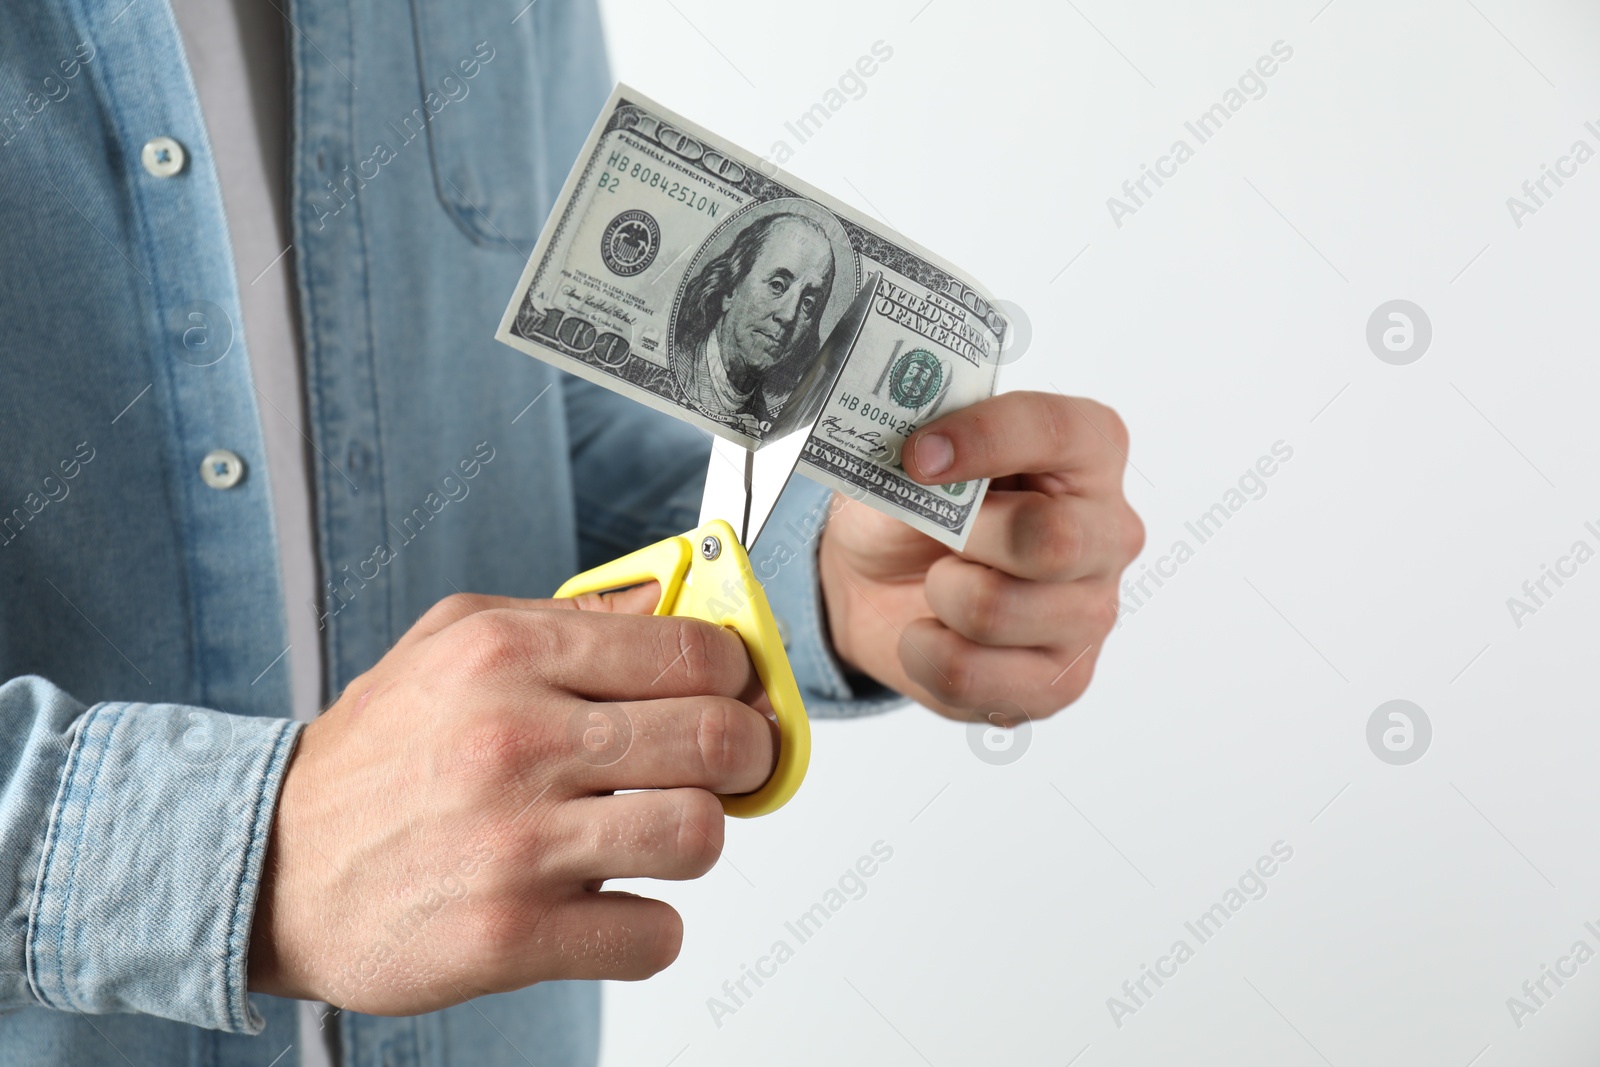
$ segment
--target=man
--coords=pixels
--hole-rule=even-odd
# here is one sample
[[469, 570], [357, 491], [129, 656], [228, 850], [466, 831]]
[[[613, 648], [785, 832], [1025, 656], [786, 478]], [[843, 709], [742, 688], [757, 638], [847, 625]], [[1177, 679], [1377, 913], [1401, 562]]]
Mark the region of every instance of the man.
[[[607, 878], [695, 878], [716, 862], [724, 825], [714, 794], [755, 788], [773, 755], [750, 663], [737, 639], [703, 623], [647, 616], [649, 590], [573, 603], [539, 600], [575, 571], [693, 524], [705, 444], [694, 430], [504, 349], [489, 339], [527, 247], [610, 85], [593, 4], [578, 0], [512, 5], [416, 0], [403, 18], [378, 0], [176, 0], [47, 0], [0, 6], [0, 293], [0, 740], [0, 1064], [266, 1067], [334, 1060], [348, 1067], [595, 1063], [598, 989], [588, 978], [642, 978], [670, 964], [685, 932], [662, 902], [602, 890]], [[797, 524], [832, 513], [825, 531], [766, 583], [812, 714], [859, 715], [907, 695], [957, 720], [1000, 698], [1045, 716], [1081, 693], [1114, 614], [1116, 579], [1142, 538], [1120, 488], [1126, 437], [1114, 413], [1088, 400], [1012, 393], [931, 422], [909, 445], [907, 471], [924, 482], [997, 477], [965, 553], [958, 556], [879, 514], [798, 485], [780, 505]], [[636, 728], [626, 756], [603, 766], [584, 758], [582, 731], [592, 709], [622, 710]]]
[[792, 384], [819, 350], [819, 319], [828, 302], [835, 273], [833, 247], [819, 223], [802, 215], [785, 212], [768, 214], [743, 229], [726, 250], [701, 269], [686, 285], [671, 355], [674, 377], [685, 399], [696, 408], [758, 439], [788, 394], [780, 383]]

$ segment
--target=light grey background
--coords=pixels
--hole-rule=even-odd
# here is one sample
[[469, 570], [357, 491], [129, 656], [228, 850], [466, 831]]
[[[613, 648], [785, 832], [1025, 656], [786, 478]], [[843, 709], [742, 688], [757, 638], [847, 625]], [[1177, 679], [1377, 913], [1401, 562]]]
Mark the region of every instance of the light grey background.
[[[780, 814], [730, 826], [724, 862], [700, 883], [631, 885], [679, 907], [688, 932], [678, 964], [647, 984], [607, 986], [606, 1065], [963, 1064], [1588, 1065], [1600, 1057], [1600, 960], [1590, 961], [1518, 1028], [1505, 1002], [1581, 938], [1600, 952], [1600, 882], [1595, 649], [1600, 560], [1589, 562], [1518, 628], [1506, 601], [1597, 524], [1595, 308], [1600, 159], [1592, 160], [1517, 228], [1505, 201], [1600, 123], [1600, 9], [1575, 2], [1310, 0], [1299, 4], [819, 0], [773, 8], [730, 0], [607, 0], [605, 10], [617, 76], [737, 142], [764, 152], [780, 137], [797, 149], [789, 169], [959, 263], [1030, 316], [1035, 338], [1002, 385], [1092, 396], [1116, 406], [1133, 430], [1128, 490], [1149, 531], [1134, 577], [1184, 539], [1197, 551], [1110, 639], [1088, 695], [1035, 730], [1023, 759], [996, 767], [974, 756], [964, 729], [917, 708], [865, 723], [817, 724], [809, 782]], [[715, 1025], [705, 1002], [758, 957], [879, 838], [894, 858], [736, 1014]], [[1106, 1001], [1157, 957], [1279, 839], [1294, 857], [1120, 1029]], [[1368, 717], [1390, 699], [1414, 700], [1431, 719], [1432, 748], [1409, 766], [1384, 763], [1367, 748]], [[1414, 364], [1388, 365], [1366, 346], [1368, 316], [1394, 299], [1414, 301], [1432, 320], [1432, 346]], [[1279, 39], [1295, 52], [1206, 145], [1183, 129]], [[894, 56], [803, 146], [785, 129], [881, 38]], [[1203, 546], [1186, 528], [1281, 439], [1294, 456]], [[1196, 156], [1118, 229], [1105, 201], [1182, 136]]]

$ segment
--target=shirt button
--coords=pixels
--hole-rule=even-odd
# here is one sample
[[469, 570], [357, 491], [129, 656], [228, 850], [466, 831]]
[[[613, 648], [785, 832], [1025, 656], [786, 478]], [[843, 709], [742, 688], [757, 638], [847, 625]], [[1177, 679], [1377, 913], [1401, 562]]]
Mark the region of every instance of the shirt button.
[[244, 475], [244, 462], [236, 453], [225, 449], [219, 449], [209, 452], [203, 459], [201, 465], [201, 474], [204, 481], [211, 488], [225, 490], [236, 486]]
[[186, 157], [185, 151], [179, 142], [168, 136], [158, 136], [147, 142], [142, 148], [141, 159], [146, 171], [154, 176], [164, 178], [176, 175], [184, 168]]

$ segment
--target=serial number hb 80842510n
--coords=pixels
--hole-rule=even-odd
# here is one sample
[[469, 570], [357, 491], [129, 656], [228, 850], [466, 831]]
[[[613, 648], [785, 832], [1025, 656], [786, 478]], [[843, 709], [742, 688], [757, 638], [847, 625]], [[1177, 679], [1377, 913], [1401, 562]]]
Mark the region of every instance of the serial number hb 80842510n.
[[614, 150], [607, 162], [607, 170], [602, 172], [596, 182], [599, 190], [615, 193], [621, 185], [624, 176], [635, 180], [649, 188], [658, 190], [669, 199], [675, 200], [714, 219], [718, 216], [722, 205], [715, 199], [662, 171], [652, 168], [645, 163], [633, 159], [625, 153]]

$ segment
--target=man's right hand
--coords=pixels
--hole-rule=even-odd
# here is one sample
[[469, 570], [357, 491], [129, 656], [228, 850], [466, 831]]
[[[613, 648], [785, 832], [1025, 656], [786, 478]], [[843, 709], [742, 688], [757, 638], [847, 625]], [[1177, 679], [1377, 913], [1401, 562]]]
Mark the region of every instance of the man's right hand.
[[309, 999], [372, 1014], [414, 1014], [551, 979], [644, 979], [672, 963], [682, 943], [682, 918], [665, 902], [599, 888], [606, 878], [697, 878], [715, 865], [723, 840], [723, 812], [715, 794], [759, 789], [774, 767], [774, 728], [750, 703], [762, 704], [760, 683], [737, 635], [695, 619], [648, 616], [656, 594], [654, 584], [611, 596], [544, 602], [466, 595], [445, 599], [423, 616], [373, 669], [354, 680], [335, 704], [305, 729], [287, 772], [273, 828], [251, 940], [249, 970], [252, 991]]

